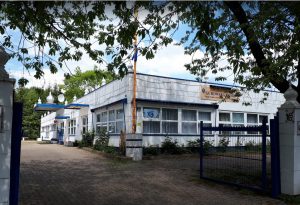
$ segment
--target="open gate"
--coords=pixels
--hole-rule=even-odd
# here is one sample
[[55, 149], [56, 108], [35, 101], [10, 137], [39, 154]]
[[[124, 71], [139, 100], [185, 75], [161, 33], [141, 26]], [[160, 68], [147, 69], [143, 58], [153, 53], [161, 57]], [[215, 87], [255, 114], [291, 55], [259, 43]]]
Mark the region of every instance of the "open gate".
[[274, 198], [280, 193], [279, 153], [278, 124], [278, 117], [275, 117], [275, 119], [270, 121], [270, 133], [265, 119], [261, 126], [240, 127], [234, 126], [229, 126], [209, 127], [203, 126], [203, 122], [200, 123], [200, 178], [207, 179], [217, 182], [238, 186], [271, 193]]

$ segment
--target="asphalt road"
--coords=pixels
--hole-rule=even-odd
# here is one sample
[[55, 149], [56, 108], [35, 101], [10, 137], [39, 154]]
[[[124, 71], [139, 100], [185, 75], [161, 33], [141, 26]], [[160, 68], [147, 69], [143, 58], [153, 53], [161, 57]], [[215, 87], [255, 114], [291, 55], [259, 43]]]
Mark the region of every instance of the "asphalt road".
[[20, 204], [25, 205], [139, 205], [197, 205], [206, 204], [210, 205], [255, 204], [283, 204], [283, 202], [264, 196], [242, 191], [229, 187], [206, 182], [198, 179], [199, 167], [199, 159], [197, 155], [193, 156], [177, 156], [157, 157], [151, 160], [144, 160], [140, 162], [129, 162], [112, 159], [108, 159], [100, 155], [76, 148], [50, 144], [39, 144], [31, 142], [22, 143], [20, 189]]

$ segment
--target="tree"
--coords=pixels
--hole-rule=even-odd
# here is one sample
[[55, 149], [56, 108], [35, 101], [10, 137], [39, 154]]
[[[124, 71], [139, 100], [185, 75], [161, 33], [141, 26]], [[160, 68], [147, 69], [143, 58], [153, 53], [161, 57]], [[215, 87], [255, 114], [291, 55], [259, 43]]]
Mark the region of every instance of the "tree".
[[72, 102], [74, 96], [78, 97], [82, 97], [85, 93], [86, 89], [89, 93], [90, 92], [100, 87], [104, 79], [105, 80], [107, 84], [109, 82], [116, 78], [116, 76], [109, 72], [100, 70], [95, 67], [94, 70], [91, 70], [83, 72], [79, 69], [81, 68], [76, 68], [75, 74], [71, 76], [66, 76], [64, 80], [64, 85], [59, 86], [65, 90], [65, 98], [66, 98], [68, 102]]
[[[236, 82], [256, 91], [273, 86], [283, 93], [288, 87], [290, 82], [294, 83], [293, 87], [300, 94], [300, 75], [299, 50], [300, 28], [299, 24], [300, 16], [300, 2], [183, 2], [164, 2], [137, 2], [134, 6], [144, 13], [140, 19], [133, 17], [133, 2], [130, 6], [127, 2], [46, 2], [1, 2], [1, 20], [0, 31], [3, 37], [2, 45], [10, 49], [15, 49], [14, 56], [24, 63], [25, 68], [35, 68], [37, 78], [43, 74], [42, 67], [46, 65], [54, 72], [65, 62], [71, 59], [77, 60], [81, 58], [83, 48], [98, 64], [106, 62], [105, 58], [110, 57], [112, 60], [106, 64], [109, 71], [118, 71], [121, 77], [127, 70], [126, 62], [131, 59], [133, 49], [132, 38], [136, 32], [145, 45], [139, 45], [139, 54], [149, 59], [154, 57], [155, 53], [160, 46], [166, 46], [172, 42], [175, 35], [181, 36], [181, 40], [175, 43], [185, 46], [185, 53], [193, 55], [199, 50], [203, 51], [203, 56], [194, 58], [186, 67], [192, 73], [201, 76], [206, 75], [209, 71], [217, 75], [223, 70], [233, 70]], [[19, 46], [13, 46], [10, 37], [5, 34], [8, 28], [14, 29], [18, 28], [22, 33]], [[34, 59], [27, 56], [28, 48], [23, 46], [25, 40], [31, 41], [38, 51]], [[229, 64], [224, 66], [218, 62], [225, 58]], [[104, 45], [104, 50], [100, 49], [93, 44]], [[224, 80], [224, 76], [217, 76], [216, 80]], [[186, 28], [184, 32], [179, 28]], [[112, 12], [107, 12], [110, 7]]]

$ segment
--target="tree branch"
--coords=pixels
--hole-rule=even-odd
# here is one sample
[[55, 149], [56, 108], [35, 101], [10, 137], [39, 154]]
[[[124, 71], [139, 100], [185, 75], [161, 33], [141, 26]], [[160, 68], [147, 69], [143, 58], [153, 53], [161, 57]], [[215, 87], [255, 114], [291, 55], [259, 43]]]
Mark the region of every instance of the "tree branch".
[[254, 31], [251, 27], [248, 21], [248, 19], [244, 10], [239, 2], [232, 2], [226, 1], [224, 2], [232, 12], [239, 23], [245, 35], [251, 51], [255, 59], [257, 64], [261, 69], [261, 74], [267, 77], [271, 75], [274, 76], [270, 81], [281, 93], [285, 92], [288, 88], [289, 86], [289, 82], [285, 79], [273, 72], [271, 74], [268, 69], [270, 65], [267, 61], [260, 44], [258, 41]]

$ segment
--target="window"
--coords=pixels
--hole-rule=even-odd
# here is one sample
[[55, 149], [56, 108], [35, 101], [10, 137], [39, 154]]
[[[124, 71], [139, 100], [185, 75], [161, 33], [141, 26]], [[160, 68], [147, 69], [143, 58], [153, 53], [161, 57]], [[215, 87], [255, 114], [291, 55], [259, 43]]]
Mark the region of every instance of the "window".
[[4, 110], [3, 106], [0, 106], [0, 132], [3, 132], [4, 130]]
[[101, 124], [97, 124], [96, 127], [96, 134], [98, 134], [98, 135], [102, 132], [107, 132], [107, 125]]
[[51, 125], [51, 131], [56, 131], [56, 124], [52, 124], [54, 125]]
[[264, 118], [265, 120], [266, 118], [266, 122], [268, 125], [268, 116], [266, 115], [259, 115], [259, 123], [262, 123]]
[[109, 119], [108, 126], [109, 126], [108, 129], [109, 133], [115, 133], [115, 112], [114, 110], [110, 110], [109, 112], [109, 116], [108, 121]]
[[257, 119], [257, 114], [247, 114], [247, 124], [255, 124], [256, 125], [258, 120]]
[[160, 133], [160, 121], [143, 121], [143, 132], [146, 133]]
[[107, 112], [102, 112], [100, 116], [100, 122], [107, 122]]
[[235, 125], [237, 123], [238, 124], [242, 124], [243, 126], [244, 122], [244, 113], [232, 113], [232, 121]]
[[120, 133], [123, 129], [123, 125], [124, 113], [122, 109], [118, 109], [120, 110], [116, 110], [116, 133]]
[[[231, 126], [231, 118], [230, 113], [226, 113], [220, 112], [219, 115], [219, 126]], [[219, 133], [222, 135], [227, 135], [231, 133], [228, 131], [223, 131]]]
[[145, 107], [144, 109], [143, 107], [143, 119], [144, 117], [143, 124], [143, 132], [146, 133], [160, 133], [160, 108], [150, 108]]
[[96, 130], [96, 134], [98, 134], [102, 131], [107, 131], [110, 133], [118, 133], [118, 134], [123, 130], [124, 118], [124, 113], [122, 109], [117, 109], [119, 110], [109, 110], [107, 113], [106, 111], [99, 114], [97, 114]]
[[199, 112], [199, 121], [211, 121], [211, 112]]
[[77, 120], [73, 119], [69, 121], [69, 125], [68, 129], [69, 135], [75, 135], [76, 133], [76, 121]]
[[162, 133], [178, 133], [178, 110], [176, 109], [162, 109]]
[[[257, 126], [258, 120], [258, 115], [256, 114], [247, 114], [247, 126]], [[247, 131], [247, 135], [248, 134], [256, 135], [258, 133], [255, 131]]]
[[182, 133], [189, 134], [193, 134], [197, 133], [197, 112], [194, 110], [182, 110]]
[[[244, 117], [244, 113], [230, 113], [220, 112], [219, 115], [219, 126], [236, 126], [240, 127], [244, 126], [244, 121], [245, 123]], [[240, 131], [232, 132], [232, 133], [229, 131], [224, 131], [219, 134], [224, 135], [231, 135], [229, 134], [237, 135], [244, 134], [244, 131]]]
[[144, 108], [143, 111], [143, 116], [144, 118], [153, 119], [159, 119], [160, 115], [160, 109], [158, 108]]
[[269, 123], [268, 116], [266, 115], [259, 115], [259, 125], [262, 125], [263, 119], [266, 119], [267, 130], [267, 134], [269, 134]]
[[[232, 126], [243, 127], [244, 127], [244, 113], [232, 113]], [[244, 134], [244, 131], [236, 131], [232, 132], [232, 134], [237, 135]]]
[[98, 134], [98, 135], [103, 131], [107, 132], [106, 131], [109, 129], [107, 128], [108, 122], [108, 115], [106, 111], [104, 112], [102, 112], [98, 114], [97, 113], [96, 129], [96, 134]]
[[[211, 117], [211, 112], [204, 112], [200, 111], [199, 113], [198, 111], [198, 119], [199, 123], [198, 121], [199, 133], [200, 131], [200, 122], [203, 121], [203, 126], [206, 127], [210, 127], [212, 126]], [[211, 131], [208, 131], [204, 132], [204, 134], [212, 134], [212, 132]]]
[[82, 116], [82, 134], [86, 134], [84, 133], [88, 132], [88, 116], [84, 116], [83, 118]]
[[219, 121], [222, 122], [230, 122], [231, 121], [230, 117], [230, 113], [221, 113], [220, 111], [219, 116]]

